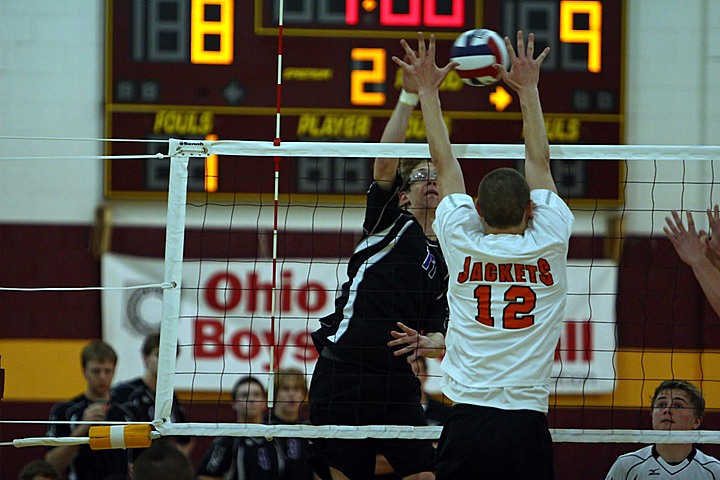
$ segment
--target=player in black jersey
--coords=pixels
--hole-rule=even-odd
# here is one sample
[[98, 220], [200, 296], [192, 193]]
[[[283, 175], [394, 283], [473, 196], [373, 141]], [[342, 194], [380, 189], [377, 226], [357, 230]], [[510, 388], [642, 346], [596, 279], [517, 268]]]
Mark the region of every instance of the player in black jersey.
[[[114, 374], [117, 361], [117, 356], [112, 346], [100, 341], [93, 341], [83, 348], [81, 355], [82, 370], [87, 383], [85, 391], [80, 395], [66, 402], [59, 402], [52, 407], [49, 418], [50, 421], [90, 422], [94, 421], [101, 422], [106, 420], [106, 413], [110, 400], [110, 387]], [[88, 445], [57, 446], [50, 448], [46, 454], [46, 460], [70, 480], [93, 480], [105, 478], [114, 474], [127, 474], [127, 453], [121, 450], [92, 451]], [[47, 429], [47, 436], [54, 437], [87, 436], [91, 424], [56, 424], [50, 423]]]
[[[246, 479], [261, 480], [285, 480], [286, 476], [286, 462], [279, 443], [275, 440], [268, 440], [262, 437], [231, 437], [223, 436], [215, 439], [203, 457], [197, 469], [198, 480], [242, 480]], [[247, 376], [239, 379], [233, 388], [234, 407], [237, 417], [239, 423], [262, 423], [266, 412], [267, 398], [265, 389], [260, 381], [255, 377]]]
[[[313, 334], [314, 343], [320, 355], [313, 374], [309, 397], [310, 419], [314, 425], [427, 425], [420, 402], [420, 384], [406, 358], [395, 356], [388, 343], [399, 322], [425, 334], [421, 338], [427, 356], [441, 355], [447, 314], [446, 292], [447, 270], [432, 228], [438, 199], [435, 168], [428, 160], [398, 162], [398, 158], [377, 158], [373, 167], [374, 183], [369, 187], [363, 230], [364, 235], [351, 257], [348, 266], [348, 281], [344, 283], [336, 299], [334, 313], [320, 320], [321, 328]], [[434, 452], [431, 441], [384, 439], [350, 440], [312, 439], [311, 444], [312, 462], [331, 467], [333, 478], [367, 479], [373, 476], [377, 451], [384, 455], [398, 474], [411, 478], [433, 478]], [[381, 142], [403, 143], [412, 112], [417, 102], [414, 85], [403, 79], [403, 91], [383, 133]]]

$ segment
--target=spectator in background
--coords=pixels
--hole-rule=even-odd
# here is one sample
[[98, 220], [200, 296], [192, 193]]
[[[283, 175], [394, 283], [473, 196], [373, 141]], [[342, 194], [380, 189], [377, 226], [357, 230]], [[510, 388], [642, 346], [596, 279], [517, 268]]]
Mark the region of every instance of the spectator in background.
[[56, 469], [48, 462], [43, 460], [36, 460], [25, 465], [19, 474], [18, 480], [62, 480]]
[[707, 214], [709, 225], [709, 232], [697, 231], [690, 211], [686, 212], [688, 226], [685, 228], [679, 213], [673, 209], [671, 217], [666, 217], [667, 226], [663, 228], [666, 235], [674, 247], [682, 261], [690, 266], [705, 295], [716, 314], [720, 316], [720, 207], [716, 204], [713, 210], [708, 209]]
[[[81, 353], [82, 371], [86, 381], [86, 389], [82, 394], [66, 402], [59, 402], [52, 407], [49, 418], [50, 422], [64, 421], [75, 422], [102, 422], [106, 420], [106, 412], [110, 403], [110, 389], [117, 361], [116, 351], [109, 345], [101, 341], [93, 341], [84, 347]], [[50, 447], [44, 459], [63, 475], [75, 480], [97, 480], [114, 474], [127, 472], [127, 455], [125, 451], [115, 450], [93, 451], [87, 444]], [[50, 423], [46, 434], [50, 437], [87, 437], [91, 423]]]
[[[638, 480], [671, 477], [678, 480], [720, 479], [720, 462], [695, 448], [691, 442], [684, 444], [656, 444], [618, 457], [607, 475], [606, 480]], [[702, 422], [705, 409], [705, 401], [699, 389], [690, 382], [682, 380], [665, 380], [657, 387], [652, 398], [652, 425], [654, 430], [669, 430], [678, 431], [698, 429]]]
[[[160, 333], [155, 333], [147, 336], [144, 341], [141, 350], [144, 367], [144, 372], [142, 376], [119, 383], [111, 389], [111, 395], [113, 402], [113, 406], [108, 413], [108, 418], [118, 421], [137, 422], [151, 422], [155, 416], [155, 392], [158, 370], [158, 358], [160, 342]], [[176, 397], [174, 395], [171, 416], [171, 421], [175, 423], [186, 423], [187, 419], [184, 410]], [[189, 458], [194, 442], [191, 437], [183, 436], [175, 438], [178, 448]], [[142, 450], [132, 449], [130, 463]]]
[[[274, 425], [286, 425], [306, 423], [301, 416], [301, 408], [307, 397], [307, 386], [303, 371], [297, 368], [281, 369], [274, 375], [274, 399], [272, 412], [269, 416], [267, 423]], [[296, 480], [309, 480], [313, 478], [313, 472], [307, 460], [308, 440], [303, 438], [286, 438], [278, 437], [277, 440], [285, 456], [287, 474], [285, 478]]]
[[[216, 438], [201, 460], [197, 470], [197, 480], [239, 480], [243, 479], [264, 480], [276, 480], [285, 479], [285, 459], [278, 442], [261, 437], [240, 437], [222, 436]], [[263, 385], [256, 377], [246, 376], [238, 380], [232, 390], [233, 405], [238, 423], [262, 424], [267, 411], [267, 394]]]
[[188, 459], [177, 447], [173, 439], [161, 438], [153, 441], [152, 445], [137, 456], [133, 466], [132, 480], [194, 480], [194, 475], [192, 467]]

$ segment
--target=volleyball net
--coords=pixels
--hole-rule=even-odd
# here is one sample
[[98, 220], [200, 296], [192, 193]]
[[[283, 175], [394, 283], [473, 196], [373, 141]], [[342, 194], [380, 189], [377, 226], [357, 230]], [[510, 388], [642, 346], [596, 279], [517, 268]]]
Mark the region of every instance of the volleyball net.
[[[268, 406], [274, 409], [274, 373], [287, 367], [299, 371], [309, 385], [317, 356], [310, 337], [320, 318], [332, 311], [334, 297], [346, 278], [346, 263], [359, 239], [373, 157], [430, 158], [427, 144], [393, 144], [184, 140], [154, 144], [168, 152], [151, 152], [140, 160], [163, 163], [168, 173], [164, 260], [105, 253], [102, 265], [103, 336], [112, 344], [137, 344], [142, 335], [160, 329], [161, 337], [153, 428], [158, 435], [365, 438], [439, 438], [440, 428], [381, 425], [351, 426], [269, 425], [237, 423], [233, 417], [230, 389], [239, 378], [250, 375], [259, 378], [268, 388]], [[720, 201], [717, 188], [720, 147], [658, 146], [552, 145], [551, 160], [560, 195], [567, 199], [576, 218], [568, 262], [569, 290], [566, 317], [554, 359], [549, 418], [555, 442], [720, 443], [720, 431], [664, 432], [649, 431], [649, 400], [660, 381], [676, 377], [692, 381], [702, 389], [711, 414], [720, 407], [720, 384], [718, 319], [706, 304], [690, 270], [681, 262], [661, 230], [672, 209], [693, 212], [699, 228], [707, 228], [705, 210]], [[483, 173], [499, 166], [522, 166], [523, 145], [453, 145], [463, 166], [471, 195]], [[218, 181], [219, 173], [207, 165], [213, 155], [231, 189], [223, 195], [209, 194], [206, 181]], [[429, 361], [427, 385], [430, 394], [441, 400], [439, 361]], [[180, 400], [189, 422], [171, 422], [172, 405]], [[161, 302], [161, 308], [149, 308], [153, 302]]]
[[[332, 310], [332, 299], [345, 279], [345, 265], [361, 226], [364, 205], [351, 195], [323, 202], [320, 196], [297, 196], [284, 191], [279, 159], [330, 159], [343, 165], [356, 158], [368, 164], [375, 157], [430, 158], [427, 144], [394, 144], [169, 140], [171, 167], [164, 285], [174, 285], [164, 295], [156, 427], [162, 435], [211, 435], [359, 438], [438, 438], [440, 427], [370, 426], [251, 425], [218, 421], [174, 424], [168, 420], [175, 390], [186, 391], [185, 405], [230, 410], [229, 389], [240, 376], [255, 375], [268, 385], [271, 408], [273, 396], [273, 371], [289, 366], [298, 368], [309, 384], [317, 354], [308, 335], [319, 326], [318, 319]], [[692, 274], [681, 264], [661, 230], [671, 209], [694, 211], [698, 224], [703, 225], [705, 210], [718, 201], [715, 172], [720, 156], [718, 147], [606, 146], [554, 146], [550, 149], [561, 196], [567, 197], [577, 219], [569, 261], [569, 294], [565, 323], [554, 361], [550, 419], [555, 442], [720, 442], [720, 433], [713, 431], [660, 433], [642, 428], [650, 422], [628, 422], [622, 411], [647, 409], [654, 387], [667, 378], [684, 378], [699, 384], [713, 409], [720, 385], [720, 376], [710, 335], [713, 330], [712, 312], [699, 307], [698, 288], [692, 289]], [[208, 158], [213, 155], [242, 166], [235, 170], [246, 176], [255, 161], [275, 164], [272, 200], [265, 201], [272, 219], [257, 211], [257, 235], [269, 238], [264, 258], [183, 258], [183, 223], [186, 211], [207, 219], [217, 207], [212, 200], [187, 202], [188, 163], [194, 158]], [[518, 165], [524, 157], [523, 145], [453, 145], [456, 156], [473, 171], [504, 164]], [[305, 177], [295, 176], [306, 183], [343, 182], [343, 175], [323, 176], [326, 171], [318, 167]], [[439, 397], [439, 366], [434, 360], [430, 366], [430, 390]], [[609, 198], [591, 199], [587, 192], [613, 190]], [[474, 188], [480, 178], [467, 178]]]

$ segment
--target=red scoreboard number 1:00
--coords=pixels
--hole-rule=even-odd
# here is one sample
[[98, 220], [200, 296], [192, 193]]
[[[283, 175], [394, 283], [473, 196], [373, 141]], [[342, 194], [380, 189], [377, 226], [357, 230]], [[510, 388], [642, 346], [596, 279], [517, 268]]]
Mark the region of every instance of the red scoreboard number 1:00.
[[[465, 23], [465, 0], [450, 0], [449, 14], [439, 13], [439, 3], [449, 3], [438, 0], [409, 0], [407, 12], [394, 12], [393, 0], [370, 0], [374, 7], [379, 2], [379, 25], [386, 27], [424, 27], [461, 28]], [[368, 0], [345, 0], [345, 24], [349, 26], [357, 25], [359, 21], [359, 12], [362, 5], [367, 4]]]

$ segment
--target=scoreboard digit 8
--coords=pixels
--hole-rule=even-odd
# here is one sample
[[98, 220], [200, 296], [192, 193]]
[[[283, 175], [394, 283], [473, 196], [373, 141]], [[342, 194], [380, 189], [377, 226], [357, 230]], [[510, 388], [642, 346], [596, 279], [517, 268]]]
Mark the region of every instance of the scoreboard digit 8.
[[[551, 53], [543, 64], [540, 87], [550, 143], [564, 144], [623, 144], [624, 0], [297, 0], [285, 3], [283, 34], [281, 137], [283, 141], [378, 142], [401, 87], [401, 77], [390, 57], [401, 53], [399, 38], [415, 43], [418, 30], [436, 35], [438, 64], [446, 63], [452, 42], [461, 32], [475, 28], [489, 28], [514, 40], [517, 29], [536, 34], [536, 52], [550, 45]], [[107, 49], [105, 98], [106, 134], [109, 138], [148, 139], [184, 138], [197, 139], [273, 140], [275, 133], [279, 0], [110, 0], [107, 4]], [[453, 71], [441, 87], [445, 119], [454, 143], [522, 143], [522, 121], [519, 103], [502, 83], [479, 89], [465, 85]], [[365, 159], [287, 158], [281, 160], [281, 190], [301, 199], [331, 203], [350, 193], [360, 200], [371, 180], [371, 163]], [[273, 193], [273, 163], [261, 158], [222, 157], [191, 161], [190, 193], [224, 199], [243, 197], [260, 200]], [[573, 161], [553, 161], [559, 189], [572, 202], [592, 201], [612, 205], [622, 201], [619, 183], [622, 173], [620, 163]], [[163, 198], [167, 190], [167, 160], [107, 160], [105, 193], [108, 198]], [[509, 162], [461, 160], [469, 183], [474, 184], [488, 170]], [[148, 149], [124, 142], [107, 146], [109, 156], [157, 153], [158, 144], [148, 143]], [[408, 127], [407, 142], [426, 140], [419, 108]]]

